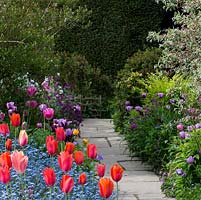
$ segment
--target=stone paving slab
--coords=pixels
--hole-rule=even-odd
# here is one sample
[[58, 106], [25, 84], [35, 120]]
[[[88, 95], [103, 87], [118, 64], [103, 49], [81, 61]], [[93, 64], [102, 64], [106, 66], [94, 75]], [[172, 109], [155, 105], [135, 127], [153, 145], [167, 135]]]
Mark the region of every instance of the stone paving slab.
[[114, 131], [113, 124], [111, 119], [85, 119], [81, 128], [81, 138], [89, 138], [90, 143], [95, 143], [98, 149], [98, 153], [102, 154], [106, 165], [106, 176], [109, 177], [110, 175], [110, 168], [113, 164], [118, 163], [124, 168], [124, 174], [122, 179], [119, 183], [119, 190], [120, 194], [119, 196], [119, 200], [174, 200], [169, 198], [165, 198], [163, 194], [160, 189], [161, 184], [157, 175], [152, 171], [152, 167], [146, 164], [141, 162], [141, 159], [137, 157], [131, 158], [129, 157], [129, 153], [127, 149], [126, 143], [119, 134]]

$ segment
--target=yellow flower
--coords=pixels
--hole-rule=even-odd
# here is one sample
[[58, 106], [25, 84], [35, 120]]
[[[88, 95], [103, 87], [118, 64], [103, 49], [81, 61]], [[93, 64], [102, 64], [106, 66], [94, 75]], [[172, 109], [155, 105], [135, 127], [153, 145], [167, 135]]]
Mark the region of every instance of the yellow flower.
[[73, 135], [77, 135], [76, 136], [79, 134], [79, 130], [78, 129], [74, 129], [73, 131]]
[[85, 138], [82, 140], [83, 144], [87, 146], [89, 142], [89, 139]]

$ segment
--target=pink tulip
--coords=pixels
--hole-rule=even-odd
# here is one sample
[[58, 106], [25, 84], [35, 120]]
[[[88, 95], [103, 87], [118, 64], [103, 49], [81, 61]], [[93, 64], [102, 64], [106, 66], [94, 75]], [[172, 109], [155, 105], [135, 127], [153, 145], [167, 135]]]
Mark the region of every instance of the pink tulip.
[[67, 152], [68, 151], [63, 151], [63, 153], [62, 151], [58, 157], [58, 162], [61, 169], [61, 170], [66, 172], [70, 170], [72, 168], [72, 164], [73, 160], [72, 155]]
[[28, 144], [28, 136], [25, 130], [21, 130], [20, 132], [18, 141], [20, 146], [24, 147], [25, 146]]
[[37, 88], [33, 86], [29, 86], [27, 89], [27, 94], [30, 96], [34, 96], [37, 91]]
[[104, 164], [97, 164], [97, 168], [96, 168], [98, 176], [101, 177], [103, 177], [105, 174], [106, 165]]
[[28, 157], [24, 155], [23, 151], [20, 151], [16, 150], [12, 153], [11, 158], [11, 159], [13, 167], [18, 174], [23, 174], [25, 171], [27, 167], [28, 163]]
[[52, 108], [47, 108], [43, 110], [43, 114], [45, 118], [45, 119], [50, 120], [53, 118], [54, 114], [54, 109]]

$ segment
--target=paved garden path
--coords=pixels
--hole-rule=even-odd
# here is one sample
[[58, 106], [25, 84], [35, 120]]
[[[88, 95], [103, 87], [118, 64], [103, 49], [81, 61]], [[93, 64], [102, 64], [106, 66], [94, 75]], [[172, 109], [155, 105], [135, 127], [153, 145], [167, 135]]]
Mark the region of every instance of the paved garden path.
[[114, 131], [112, 120], [108, 119], [85, 119], [81, 128], [81, 134], [82, 138], [89, 138], [91, 143], [95, 143], [98, 149], [98, 153], [102, 154], [104, 158], [104, 163], [106, 163], [107, 169], [106, 177], [110, 177], [109, 171], [110, 167], [115, 163], [119, 163], [124, 169], [124, 175], [122, 179], [119, 183], [120, 195], [119, 200], [170, 200], [167, 198], [165, 198], [160, 189], [161, 184], [158, 177], [152, 170], [151, 166], [142, 163], [139, 158], [135, 158], [131, 160], [132, 159], [128, 156], [128, 152], [125, 150], [126, 145], [122, 138], [119, 134]]

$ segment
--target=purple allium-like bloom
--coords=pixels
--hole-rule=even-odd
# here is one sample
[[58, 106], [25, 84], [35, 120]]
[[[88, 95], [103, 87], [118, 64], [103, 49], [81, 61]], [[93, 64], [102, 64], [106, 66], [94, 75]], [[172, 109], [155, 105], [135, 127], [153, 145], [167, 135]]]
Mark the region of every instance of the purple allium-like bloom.
[[159, 93], [156, 95], [160, 98], [162, 98], [164, 95], [164, 93]]
[[2, 111], [0, 114], [0, 121], [3, 121], [5, 117], [5, 115]]
[[144, 109], [140, 106], [135, 106], [135, 110], [139, 112], [143, 110]]
[[131, 111], [133, 108], [133, 106], [126, 106], [126, 110], [129, 111]]
[[97, 158], [96, 159], [100, 161], [103, 160], [103, 156], [101, 154], [97, 154]]
[[36, 124], [37, 128], [42, 128], [43, 124], [42, 126], [42, 123], [38, 123]]
[[169, 105], [167, 105], [164, 107], [168, 110], [170, 110], [171, 106]]
[[47, 105], [45, 104], [41, 104], [40, 103], [39, 108], [41, 112], [47, 108]]
[[177, 103], [176, 102], [176, 100], [174, 99], [170, 99], [170, 103], [173, 104]]
[[66, 128], [66, 136], [71, 136], [73, 133], [72, 129], [68, 128], [67, 130]]
[[130, 106], [130, 101], [125, 101], [125, 106]]
[[130, 129], [136, 129], [137, 127], [137, 126], [134, 122], [130, 122]]
[[186, 132], [183, 131], [179, 132], [179, 134], [181, 139], [185, 139], [187, 137]]
[[176, 171], [177, 175], [182, 176], [182, 177], [186, 176], [186, 172], [185, 174], [182, 169], [177, 169]]
[[178, 130], [181, 131], [185, 128], [184, 127], [182, 124], [178, 124], [177, 127]]
[[142, 93], [141, 96], [142, 98], [146, 98], [147, 94], [146, 93]]
[[189, 156], [186, 160], [186, 161], [188, 164], [192, 164], [194, 161], [194, 157], [193, 156]]
[[29, 86], [27, 89], [27, 94], [30, 96], [34, 96], [37, 91], [37, 88], [34, 86]]

